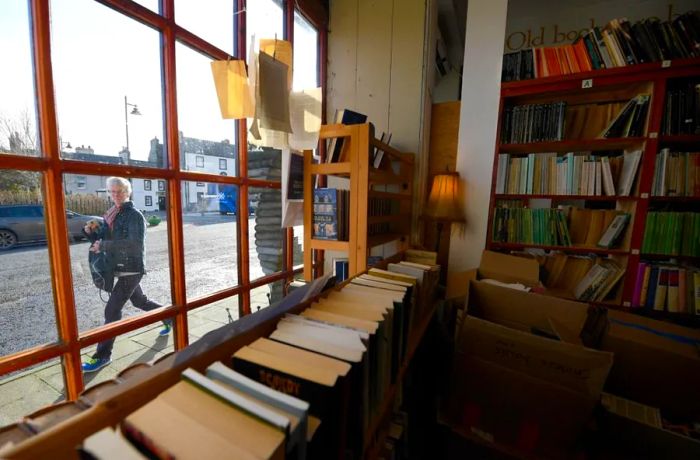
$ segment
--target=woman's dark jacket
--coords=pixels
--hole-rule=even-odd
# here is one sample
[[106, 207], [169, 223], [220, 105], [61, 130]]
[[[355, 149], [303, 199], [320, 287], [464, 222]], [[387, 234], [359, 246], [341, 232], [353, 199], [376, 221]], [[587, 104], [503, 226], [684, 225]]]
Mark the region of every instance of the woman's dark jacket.
[[106, 226], [102, 241], [99, 248], [107, 254], [107, 258], [115, 273], [126, 272], [145, 273], [145, 233], [146, 225], [145, 220], [141, 212], [135, 208], [131, 200], [123, 203], [113, 222], [112, 230]]

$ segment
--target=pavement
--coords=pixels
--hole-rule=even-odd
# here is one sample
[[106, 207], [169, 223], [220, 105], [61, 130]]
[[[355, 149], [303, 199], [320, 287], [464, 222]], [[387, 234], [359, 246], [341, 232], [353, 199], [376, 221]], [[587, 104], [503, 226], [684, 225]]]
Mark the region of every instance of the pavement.
[[[13, 423], [43, 407], [57, 403], [65, 399], [63, 374], [59, 359], [54, 359], [4, 377], [0, 382], [0, 427]], [[117, 337], [113, 350], [112, 363], [96, 372], [84, 375], [85, 388], [116, 377], [119, 372], [135, 363], [152, 362], [167, 355], [174, 350], [172, 333], [165, 337], [160, 337], [161, 323], [156, 323]], [[188, 313], [189, 343], [193, 343], [206, 333], [229, 323], [229, 312], [233, 320], [238, 319], [238, 307], [237, 298], [229, 298], [197, 309]], [[267, 289], [251, 290], [251, 305], [268, 306]], [[87, 359], [94, 351], [94, 345], [83, 350], [83, 359]]]

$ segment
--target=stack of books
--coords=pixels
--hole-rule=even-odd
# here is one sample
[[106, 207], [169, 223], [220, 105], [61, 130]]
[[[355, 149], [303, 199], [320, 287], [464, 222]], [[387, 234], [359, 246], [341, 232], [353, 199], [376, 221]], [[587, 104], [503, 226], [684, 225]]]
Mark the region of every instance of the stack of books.
[[506, 153], [498, 155], [498, 168], [496, 188], [496, 194], [533, 194], [595, 196], [605, 195], [610, 196], [629, 196], [641, 158], [642, 151], [633, 151], [618, 156], [594, 155], [589, 152], [571, 152], [561, 155], [554, 153], [532, 153], [525, 156], [512, 156]]
[[668, 60], [696, 57], [700, 56], [700, 12], [690, 11], [671, 20], [663, 22], [654, 18], [644, 19], [633, 24], [625, 18], [613, 19], [604, 28], [594, 27], [582, 33], [573, 43], [559, 46], [537, 47], [504, 55], [502, 81], [510, 81], [564, 75], [601, 69]]
[[694, 267], [673, 265], [665, 263], [640, 262], [637, 269], [632, 300], [632, 306], [652, 310], [676, 313], [700, 315], [700, 269]]
[[565, 216], [560, 209], [539, 208], [541, 209], [498, 207], [494, 210], [492, 238], [494, 242], [531, 244], [551, 246], [571, 246], [571, 241]]
[[700, 152], [673, 152], [668, 148], [663, 148], [656, 157], [652, 190], [652, 196], [675, 196], [700, 197]]
[[667, 90], [664, 116], [661, 129], [663, 134], [669, 135], [700, 134], [700, 83], [696, 79], [693, 81], [682, 81]]
[[690, 212], [648, 212], [642, 246], [642, 252], [648, 254], [657, 254], [696, 257], [700, 256], [700, 213]]
[[543, 263], [543, 269], [544, 275], [543, 280], [548, 292], [565, 297], [585, 301], [603, 301], [610, 297], [624, 274], [625, 270], [612, 260], [589, 255], [569, 255], [562, 253], [554, 253], [546, 257]]
[[216, 458], [224, 456], [234, 458], [306, 458], [307, 451], [312, 458], [359, 458], [371, 440], [367, 438], [370, 427], [385, 407], [390, 386], [394, 384], [406, 359], [411, 331], [424, 312], [419, 302], [432, 297], [440, 267], [404, 261], [388, 265], [387, 270], [375, 269], [354, 278], [341, 289], [327, 292], [299, 314], [285, 314], [268, 337], [261, 337], [232, 353], [230, 368], [218, 362], [208, 367], [205, 375], [189, 369], [183, 373], [181, 381], [129, 416], [122, 423], [122, 429], [133, 442], [157, 458]]
[[647, 94], [640, 94], [629, 100], [612, 120], [599, 137], [606, 138], [615, 138], [636, 137], [644, 135], [647, 118], [650, 96]]
[[535, 104], [529, 104], [505, 107], [501, 132], [501, 144], [525, 143], [562, 140], [564, 135], [564, 126], [566, 107], [566, 102], [560, 101], [551, 103]]

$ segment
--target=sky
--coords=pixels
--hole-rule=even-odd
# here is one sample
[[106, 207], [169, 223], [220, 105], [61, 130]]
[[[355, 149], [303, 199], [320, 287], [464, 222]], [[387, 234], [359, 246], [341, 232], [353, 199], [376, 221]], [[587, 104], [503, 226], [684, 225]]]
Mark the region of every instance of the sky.
[[[164, 136], [159, 32], [91, 0], [52, 0], [51, 5], [51, 38], [53, 73], [59, 135], [64, 145], [92, 147], [97, 154], [116, 155], [126, 144], [125, 101], [137, 105], [141, 115], [131, 115], [132, 106], [127, 106], [129, 147], [133, 158], [146, 161], [152, 138], [157, 137], [162, 143]], [[211, 75], [211, 59], [179, 43], [176, 47], [176, 69], [179, 130], [186, 136], [216, 141], [225, 140], [234, 141], [235, 127], [233, 120], [222, 120]], [[0, 5], [0, 60], [13, 63], [0, 74], [0, 117], [16, 118], [24, 111], [35, 117], [27, 0], [1, 0]], [[233, 0], [175, 0], [175, 15], [177, 23], [230, 54], [233, 50]], [[282, 38], [282, 10], [274, 0], [255, 0], [247, 7], [248, 34], [255, 33], [257, 38]], [[294, 88], [299, 89], [316, 86], [315, 51], [300, 53], [295, 58]], [[300, 17], [294, 31], [298, 49], [315, 50], [316, 36]], [[141, 4], [157, 12], [157, 0], [140, 0]], [[0, 133], [0, 145], [7, 145], [6, 139]]]

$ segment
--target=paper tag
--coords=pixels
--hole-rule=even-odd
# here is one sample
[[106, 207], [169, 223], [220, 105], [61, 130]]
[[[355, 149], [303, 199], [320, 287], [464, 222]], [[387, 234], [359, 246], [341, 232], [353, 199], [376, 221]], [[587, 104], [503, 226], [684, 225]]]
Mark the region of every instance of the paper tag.
[[640, 252], [639, 249], [632, 249], [631, 252], [632, 255], [639, 255]]
[[649, 134], [649, 138], [654, 139], [656, 139], [658, 136], [658, 132], [652, 132], [650, 133]]
[[647, 193], [642, 193], [641, 196], [641, 198], [646, 199], [650, 198], [649, 197], [649, 194]]
[[661, 67], [663, 68], [667, 68], [671, 66], [671, 60], [663, 60], [662, 63]]
[[629, 301], [625, 301], [624, 303], [623, 301], [623, 306], [626, 307], [631, 307], [631, 303]]
[[593, 86], [593, 80], [591, 79], [583, 79], [581, 83], [581, 88], [585, 89], [594, 87]]

